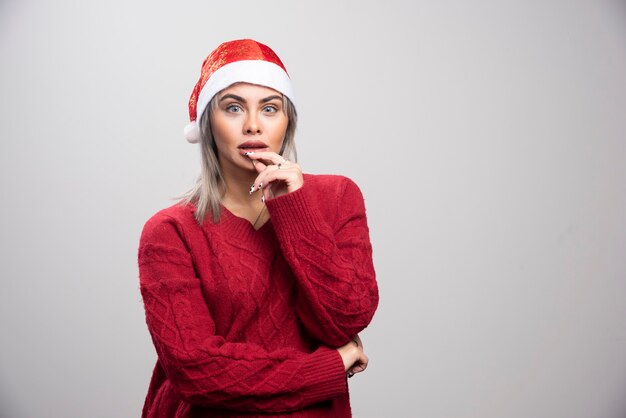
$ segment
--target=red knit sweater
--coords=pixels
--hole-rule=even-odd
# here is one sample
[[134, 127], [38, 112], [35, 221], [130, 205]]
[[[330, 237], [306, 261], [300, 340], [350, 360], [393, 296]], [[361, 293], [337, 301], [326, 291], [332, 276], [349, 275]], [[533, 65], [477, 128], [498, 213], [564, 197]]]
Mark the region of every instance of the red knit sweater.
[[194, 206], [175, 205], [157, 213], [146, 223], [141, 236], [138, 255], [141, 292], [144, 300], [147, 323], [158, 357], [143, 411], [143, 418], [287, 416], [292, 417], [351, 417], [346, 376], [340, 355], [334, 348], [342, 345], [368, 325], [378, 304], [378, 293], [363, 199], [359, 188], [346, 177], [305, 175], [304, 187], [296, 191], [268, 201], [266, 206], [272, 218], [257, 231], [248, 221], [223, 209], [218, 224], [208, 220], [200, 227], [193, 216]]

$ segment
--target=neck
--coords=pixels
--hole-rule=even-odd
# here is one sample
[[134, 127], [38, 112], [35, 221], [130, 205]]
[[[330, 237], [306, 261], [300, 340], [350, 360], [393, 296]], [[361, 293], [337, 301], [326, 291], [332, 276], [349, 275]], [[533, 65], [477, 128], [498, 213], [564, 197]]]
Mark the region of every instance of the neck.
[[256, 191], [250, 195], [249, 190], [258, 175], [256, 171], [233, 170], [223, 169], [222, 172], [225, 188], [225, 194], [222, 202], [225, 206], [240, 207], [249, 207], [254, 208], [261, 207], [262, 205], [260, 192]]

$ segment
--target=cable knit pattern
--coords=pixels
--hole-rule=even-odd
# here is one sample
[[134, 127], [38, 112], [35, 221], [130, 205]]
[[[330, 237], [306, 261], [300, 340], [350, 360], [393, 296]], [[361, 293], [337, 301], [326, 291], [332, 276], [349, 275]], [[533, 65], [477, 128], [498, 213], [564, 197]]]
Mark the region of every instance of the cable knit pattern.
[[143, 418], [240, 417], [351, 417], [346, 378], [341, 358], [334, 348], [342, 345], [368, 325], [377, 307], [378, 297], [363, 198], [357, 186], [346, 177], [305, 175], [305, 185], [298, 191], [267, 201], [271, 219], [257, 231], [248, 221], [237, 217], [224, 208], [220, 222], [215, 224], [208, 220], [201, 227], [194, 221], [194, 206], [174, 205], [157, 213], [146, 223], [141, 237], [138, 255], [141, 292], [144, 300], [147, 323], [158, 357], [143, 411]]

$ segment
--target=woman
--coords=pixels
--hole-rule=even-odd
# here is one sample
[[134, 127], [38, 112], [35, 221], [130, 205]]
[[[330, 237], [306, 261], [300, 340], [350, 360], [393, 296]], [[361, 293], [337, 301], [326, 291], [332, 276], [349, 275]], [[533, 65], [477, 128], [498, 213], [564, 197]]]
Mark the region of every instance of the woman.
[[142, 417], [248, 417], [257, 415], [281, 417], [351, 417], [346, 377], [365, 370], [368, 360], [357, 334], [369, 324], [379, 301], [363, 200], [358, 187], [346, 177], [303, 174], [298, 164], [283, 157], [294, 155], [293, 140], [296, 124], [293, 90], [283, 63], [270, 48], [251, 39], [225, 42], [207, 57], [189, 102], [191, 124], [185, 129], [189, 142], [200, 142], [202, 153], [202, 172], [195, 187], [178, 203], [157, 213], [147, 222], [141, 235], [138, 258], [141, 288], [148, 326], [158, 355]]

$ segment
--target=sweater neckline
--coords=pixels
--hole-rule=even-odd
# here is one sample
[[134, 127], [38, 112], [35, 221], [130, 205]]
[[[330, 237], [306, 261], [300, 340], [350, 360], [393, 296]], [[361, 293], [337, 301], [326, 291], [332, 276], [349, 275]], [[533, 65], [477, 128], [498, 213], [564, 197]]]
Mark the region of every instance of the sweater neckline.
[[268, 229], [271, 223], [271, 217], [257, 229], [254, 228], [252, 223], [247, 219], [236, 215], [223, 205], [220, 204], [222, 213], [224, 216], [223, 222], [229, 226], [233, 228], [239, 232], [244, 233], [248, 232], [254, 234], [261, 234], [267, 229]]
[[[221, 206], [222, 215], [220, 221], [217, 225], [217, 230], [221, 236], [226, 239], [222, 242], [212, 244], [217, 246], [228, 245], [243, 248], [253, 251], [255, 255], [266, 260], [271, 260], [275, 257], [277, 240], [270, 218], [258, 229], [254, 229], [251, 222], [234, 214], [222, 205]], [[221, 254], [224, 252], [218, 249], [217, 254]]]

